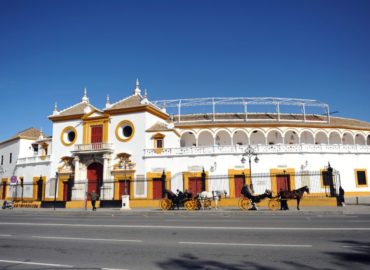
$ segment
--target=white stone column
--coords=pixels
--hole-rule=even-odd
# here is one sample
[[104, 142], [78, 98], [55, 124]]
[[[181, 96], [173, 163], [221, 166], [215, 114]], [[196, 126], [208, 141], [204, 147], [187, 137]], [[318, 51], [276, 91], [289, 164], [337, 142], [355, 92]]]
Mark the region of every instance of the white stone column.
[[76, 181], [81, 180], [79, 179], [79, 175], [80, 163], [79, 162], [80, 160], [78, 156], [77, 155], [74, 159], [75, 164], [74, 179]]
[[109, 165], [110, 161], [110, 154], [104, 154], [103, 157], [103, 177], [104, 185], [103, 183], [104, 193], [104, 199], [112, 199], [113, 197], [113, 190], [114, 184], [110, 182], [112, 181], [110, 175], [110, 169]]
[[[81, 200], [83, 199], [84, 191], [84, 187], [79, 184], [75, 185], [72, 189], [72, 200]], [[79, 183], [80, 177], [80, 160], [78, 156], [77, 155], [74, 159], [74, 168], [75, 166], [74, 175], [74, 179], [75, 183]]]

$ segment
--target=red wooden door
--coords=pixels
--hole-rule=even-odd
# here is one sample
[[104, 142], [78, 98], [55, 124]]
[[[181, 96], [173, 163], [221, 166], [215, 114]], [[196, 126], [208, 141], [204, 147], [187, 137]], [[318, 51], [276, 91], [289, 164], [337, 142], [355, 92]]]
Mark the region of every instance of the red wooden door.
[[5, 200], [6, 198], [6, 189], [7, 187], [6, 182], [3, 182], [2, 185], [2, 199]]
[[87, 169], [88, 187], [88, 191], [89, 193], [95, 190], [96, 193], [100, 194], [100, 187], [103, 180], [103, 165], [102, 165], [99, 163], [93, 163], [89, 165]]
[[190, 177], [189, 180], [189, 191], [193, 194], [191, 195], [196, 196], [198, 192], [199, 193], [203, 191], [202, 188], [202, 178], [200, 177]]
[[287, 175], [278, 175], [276, 176], [277, 184], [277, 192], [280, 192], [280, 190], [290, 190], [289, 180], [289, 176]]
[[100, 143], [102, 142], [102, 138], [103, 128], [100, 124], [99, 126], [92, 126], [91, 129], [91, 143]]
[[153, 199], [159, 199], [163, 198], [163, 183], [162, 178], [154, 178], [153, 181]]
[[128, 180], [122, 180], [120, 181], [119, 182], [119, 199], [121, 199], [121, 196], [124, 195], [130, 195], [130, 181]]
[[68, 199], [68, 182], [63, 182], [63, 201], [67, 201]]
[[245, 177], [242, 176], [244, 175], [236, 175], [234, 176], [235, 192], [235, 198], [243, 197], [243, 194], [242, 196], [241, 191], [245, 182]]

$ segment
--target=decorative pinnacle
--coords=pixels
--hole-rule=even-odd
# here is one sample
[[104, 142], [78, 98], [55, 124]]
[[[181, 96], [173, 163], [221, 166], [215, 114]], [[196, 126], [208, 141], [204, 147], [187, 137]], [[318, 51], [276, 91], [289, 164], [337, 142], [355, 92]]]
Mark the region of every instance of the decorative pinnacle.
[[110, 98], [108, 94], [106, 97], [106, 102], [105, 107], [108, 108], [110, 107]]
[[137, 77], [136, 84], [136, 89], [135, 87], [134, 93], [135, 95], [139, 95], [141, 92], [140, 88], [139, 85], [140, 87], [139, 83], [139, 79]]
[[82, 103], [83, 102], [89, 103], [89, 98], [87, 96], [87, 89], [85, 86], [84, 91], [84, 95], [82, 99]]
[[54, 111], [54, 112], [58, 112], [57, 102], [55, 102]]

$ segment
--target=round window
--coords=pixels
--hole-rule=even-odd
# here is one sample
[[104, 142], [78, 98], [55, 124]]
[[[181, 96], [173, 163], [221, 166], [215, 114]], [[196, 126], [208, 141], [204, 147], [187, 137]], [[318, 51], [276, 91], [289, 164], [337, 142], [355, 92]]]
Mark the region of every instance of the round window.
[[116, 136], [118, 140], [124, 142], [128, 141], [133, 137], [134, 133], [134, 127], [133, 123], [127, 120], [124, 120], [119, 123], [116, 128]]
[[67, 137], [67, 138], [69, 142], [73, 142], [75, 138], [76, 135], [74, 131], [69, 131]]
[[122, 132], [123, 136], [127, 138], [131, 136], [132, 135], [132, 131], [133, 131], [131, 126], [127, 125], [128, 126], [124, 126], [122, 129]]
[[77, 133], [75, 128], [70, 126], [65, 128], [64, 128], [61, 134], [61, 140], [63, 144], [63, 145], [68, 146], [74, 144], [77, 138]]

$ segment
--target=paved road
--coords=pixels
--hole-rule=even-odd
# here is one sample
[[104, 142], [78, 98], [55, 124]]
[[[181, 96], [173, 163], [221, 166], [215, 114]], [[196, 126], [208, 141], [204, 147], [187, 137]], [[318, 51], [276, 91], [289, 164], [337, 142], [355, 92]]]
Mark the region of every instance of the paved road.
[[365, 212], [359, 213], [323, 212], [255, 213], [234, 211], [206, 212], [176, 212], [134, 211], [130, 212], [108, 211], [89, 212], [79, 211], [0, 211], [0, 269], [156, 269], [298, 269], [367, 269], [370, 262], [370, 215]]

